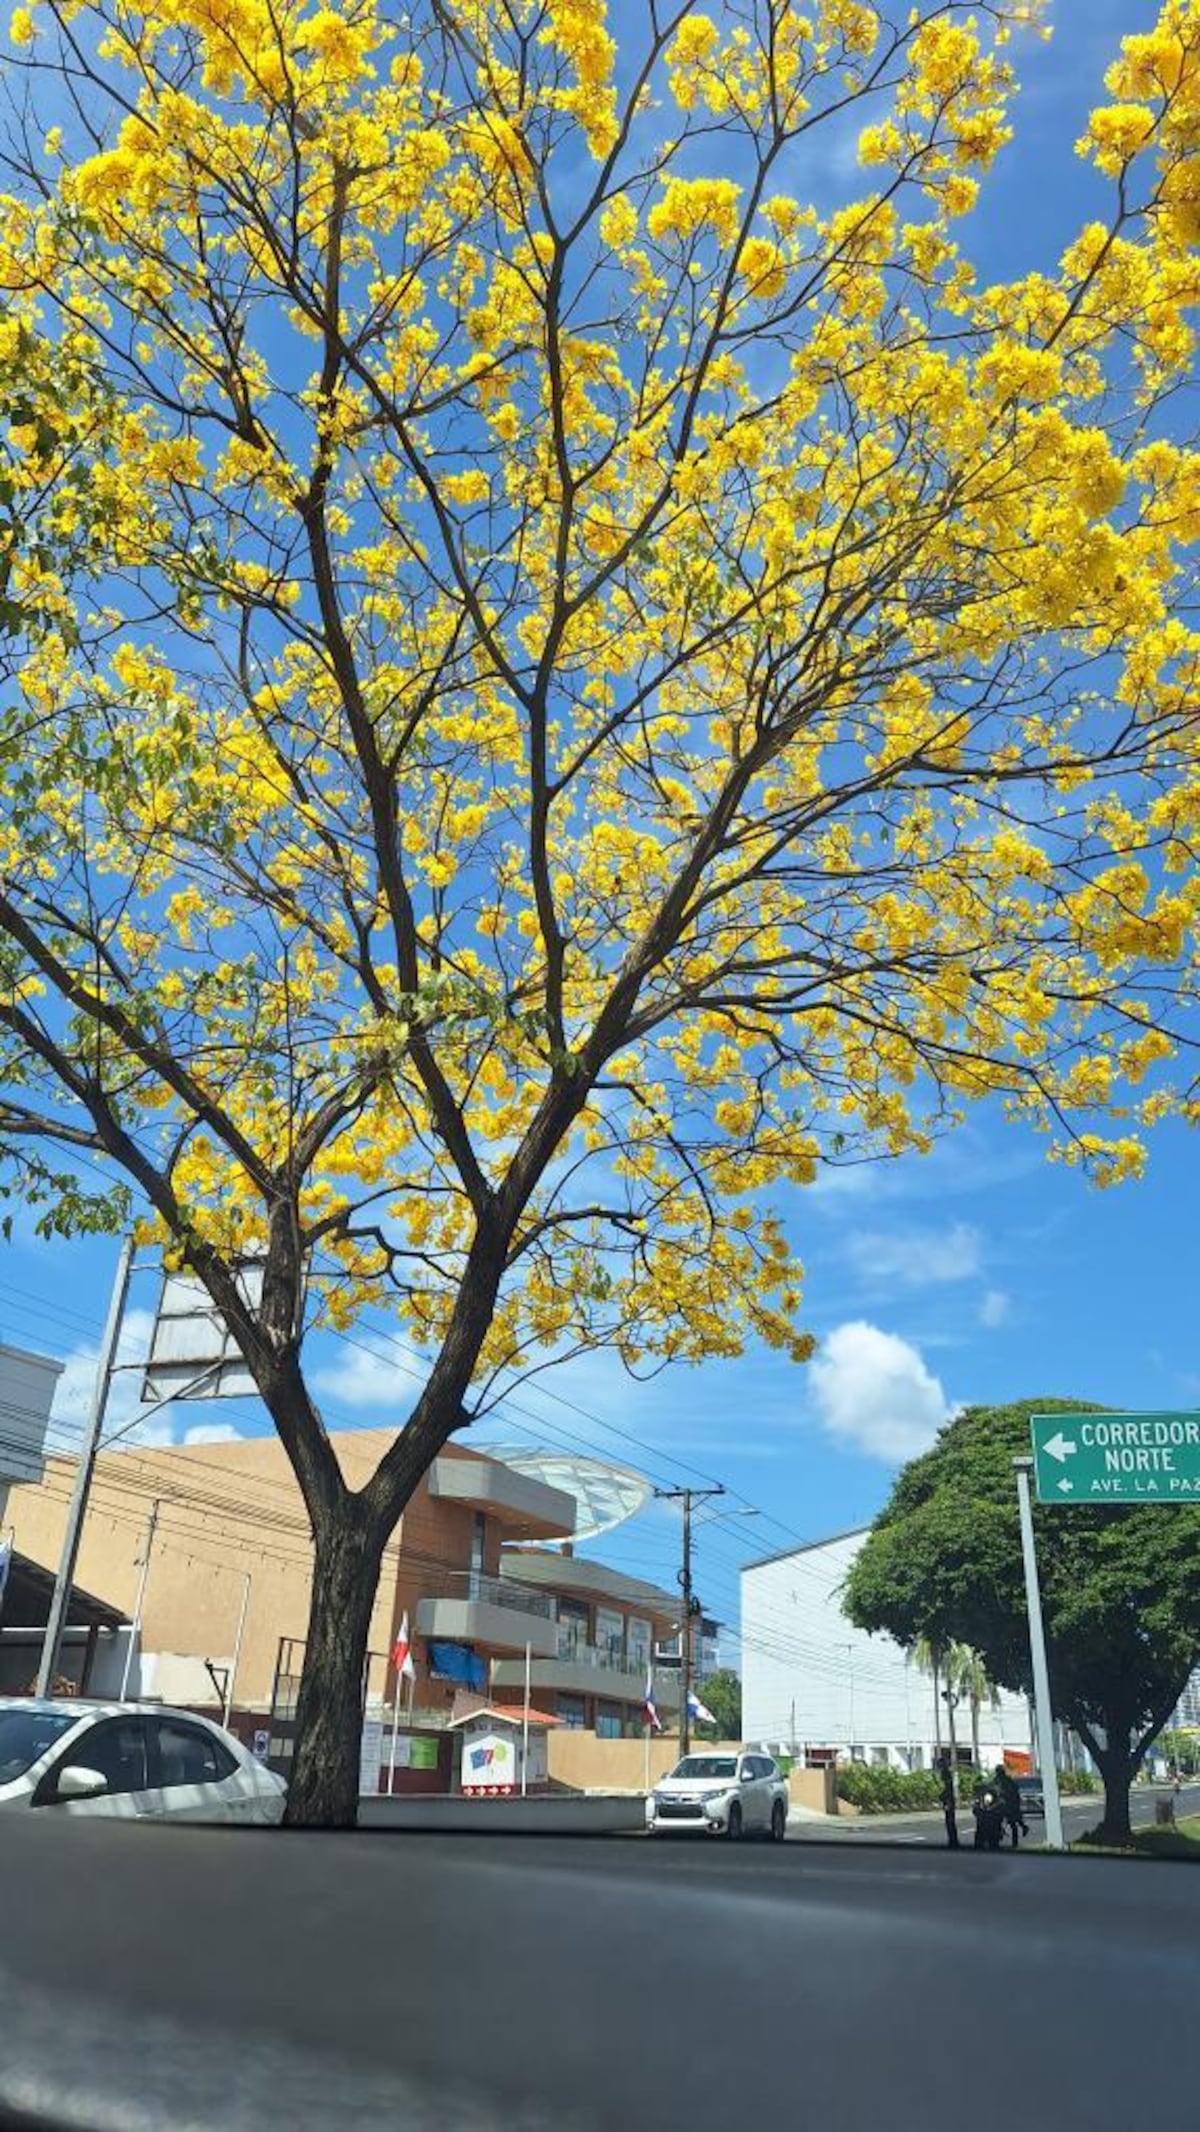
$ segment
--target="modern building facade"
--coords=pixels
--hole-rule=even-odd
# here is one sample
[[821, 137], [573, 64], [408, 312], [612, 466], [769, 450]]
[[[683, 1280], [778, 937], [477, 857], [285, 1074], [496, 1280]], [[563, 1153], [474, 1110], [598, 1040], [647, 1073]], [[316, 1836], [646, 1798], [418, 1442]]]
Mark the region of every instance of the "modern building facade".
[[[856, 1630], [841, 1610], [841, 1592], [853, 1560], [867, 1537], [866, 1527], [801, 1548], [786, 1550], [746, 1565], [741, 1572], [741, 1626], [743, 1661], [743, 1725], [746, 1739], [789, 1749], [810, 1762], [846, 1758], [910, 1769], [928, 1768], [952, 1735], [962, 1758], [972, 1750], [972, 1712], [964, 1697], [952, 1709], [893, 1639]], [[1031, 1729], [1026, 1700], [1000, 1691], [993, 1702], [985, 1697], [978, 1712], [979, 1752], [985, 1765], [1000, 1760], [1005, 1750], [1029, 1752]]]
[[[505, 1551], [501, 1561], [501, 1581], [528, 1603], [535, 1598], [549, 1607], [554, 1631], [553, 1651], [530, 1653], [529, 1670], [532, 1699], [565, 1728], [594, 1731], [601, 1738], [641, 1737], [645, 1722], [645, 1696], [655, 1645], [678, 1625], [679, 1598], [589, 1558], [549, 1550], [516, 1548]], [[498, 1656], [492, 1667], [492, 1693], [499, 1704], [524, 1700], [525, 1654], [518, 1660]], [[676, 1681], [655, 1671], [655, 1693], [662, 1717], [679, 1707]]]

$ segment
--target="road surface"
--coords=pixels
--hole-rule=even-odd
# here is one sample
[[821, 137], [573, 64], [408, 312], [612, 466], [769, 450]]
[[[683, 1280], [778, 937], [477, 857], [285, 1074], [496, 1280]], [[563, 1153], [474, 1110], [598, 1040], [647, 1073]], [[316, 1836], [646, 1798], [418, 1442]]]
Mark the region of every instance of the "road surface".
[[284, 2124], [313, 2132], [377, 2125], [417, 2132], [700, 2132], [766, 2123], [914, 2129], [968, 2122], [974, 2132], [1012, 2132], [1015, 2094], [1023, 2122], [1071, 2132], [1124, 2123], [1195, 2122], [1196, 1878], [1190, 1865], [824, 1846], [378, 1834], [342, 1836], [121, 1825], [16, 1812], [0, 1818], [1, 2121], [104, 2132], [251, 2132]]
[[[871, 1816], [792, 1822], [788, 1834], [791, 1840], [847, 1841], [945, 1846], [944, 1818], [937, 1812], [897, 1816]], [[1102, 1798], [1098, 1795], [1088, 1798], [1063, 1800], [1064, 1833], [1068, 1842], [1078, 1840], [1097, 1824], [1102, 1814]], [[1167, 1787], [1135, 1789], [1131, 1798], [1131, 1818], [1135, 1827], [1154, 1826], [1156, 1800], [1171, 1796]], [[1178, 1816], [1200, 1815], [1200, 1784], [1185, 1785], [1175, 1801]], [[1040, 1816], [1028, 1815], [1029, 1841], [1038, 1846], [1044, 1841], [1044, 1821]], [[971, 1845], [975, 1826], [969, 1810], [959, 1815], [960, 1842]]]

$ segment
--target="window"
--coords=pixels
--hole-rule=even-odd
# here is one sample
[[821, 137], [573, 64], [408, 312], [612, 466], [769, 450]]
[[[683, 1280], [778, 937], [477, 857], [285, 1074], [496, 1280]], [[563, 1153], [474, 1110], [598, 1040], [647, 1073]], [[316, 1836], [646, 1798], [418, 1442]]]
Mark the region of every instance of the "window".
[[620, 1706], [614, 1704], [598, 1703], [596, 1712], [595, 1731], [598, 1737], [607, 1738], [620, 1738], [622, 1734], [622, 1715]]
[[606, 1663], [624, 1670], [624, 1617], [618, 1611], [597, 1607], [595, 1638], [596, 1644]]
[[630, 1671], [644, 1673], [650, 1668], [651, 1624], [647, 1619], [630, 1616], [627, 1622], [627, 1643], [628, 1663]]
[[587, 1645], [590, 1620], [589, 1608], [586, 1603], [568, 1597], [560, 1597], [558, 1603], [558, 1635], [557, 1640], [558, 1656], [565, 1657]]
[[737, 1759], [731, 1756], [689, 1755], [681, 1760], [670, 1773], [674, 1777], [692, 1780], [723, 1779], [735, 1780], [738, 1768]]
[[473, 1523], [471, 1546], [470, 1571], [468, 1581], [468, 1594], [471, 1599], [479, 1599], [483, 1590], [483, 1577], [486, 1560], [486, 1516], [482, 1511], [475, 1511]]
[[108, 1794], [140, 1792], [148, 1789], [145, 1731], [142, 1720], [134, 1718], [105, 1721], [89, 1728], [70, 1745], [49, 1774], [50, 1786], [46, 1796], [54, 1798], [62, 1771], [73, 1766], [96, 1770], [105, 1776]]
[[7, 1784], [24, 1774], [62, 1734], [78, 1722], [78, 1716], [32, 1710], [0, 1710], [0, 1784]]
[[237, 1765], [231, 1754], [213, 1735], [175, 1720], [155, 1720], [160, 1766], [159, 1781], [164, 1789], [189, 1785], [217, 1783], [235, 1773]]
[[585, 1697], [561, 1693], [557, 1697], [557, 1715], [562, 1723], [569, 1729], [586, 1729], [587, 1717]]

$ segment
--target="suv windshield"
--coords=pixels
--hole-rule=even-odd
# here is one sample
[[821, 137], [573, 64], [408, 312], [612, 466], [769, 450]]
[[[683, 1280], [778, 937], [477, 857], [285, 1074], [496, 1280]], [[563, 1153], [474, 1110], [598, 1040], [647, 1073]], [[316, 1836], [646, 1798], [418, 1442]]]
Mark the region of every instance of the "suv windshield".
[[681, 1760], [672, 1772], [672, 1777], [688, 1779], [732, 1778], [736, 1776], [736, 1758], [725, 1756], [688, 1756]]
[[23, 1775], [55, 1741], [78, 1722], [78, 1714], [21, 1710], [0, 1711], [0, 1784], [8, 1783]]

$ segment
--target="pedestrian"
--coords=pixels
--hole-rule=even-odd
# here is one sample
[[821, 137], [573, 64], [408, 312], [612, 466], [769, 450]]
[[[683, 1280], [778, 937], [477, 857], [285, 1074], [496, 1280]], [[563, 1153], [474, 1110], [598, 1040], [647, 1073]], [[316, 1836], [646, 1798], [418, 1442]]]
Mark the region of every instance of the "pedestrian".
[[1020, 1833], [1028, 1835], [1028, 1826], [1025, 1820], [1019, 1789], [1013, 1776], [1003, 1764], [997, 1764], [994, 1771], [994, 1782], [1003, 1806], [1005, 1821], [1009, 1829], [1013, 1848], [1018, 1847]]
[[940, 1796], [945, 1822], [947, 1844], [949, 1848], [960, 1848], [957, 1820], [957, 1805], [954, 1774], [948, 1751], [943, 1751], [937, 1766], [937, 1771], [940, 1781]]

